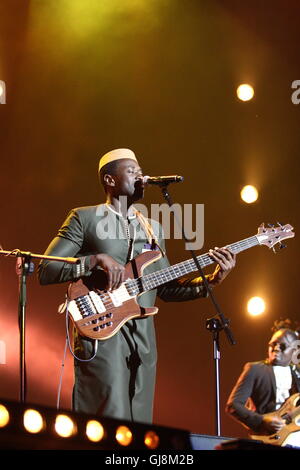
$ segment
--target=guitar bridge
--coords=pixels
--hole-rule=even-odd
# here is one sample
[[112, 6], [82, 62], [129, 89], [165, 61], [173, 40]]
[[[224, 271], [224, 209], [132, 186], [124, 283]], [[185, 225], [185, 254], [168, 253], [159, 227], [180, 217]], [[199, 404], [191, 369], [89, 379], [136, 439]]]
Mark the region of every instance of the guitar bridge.
[[88, 296], [82, 296], [75, 299], [75, 302], [79, 310], [83, 317], [84, 317], [95, 314], [97, 312], [96, 311], [92, 303], [92, 302], [89, 301]]

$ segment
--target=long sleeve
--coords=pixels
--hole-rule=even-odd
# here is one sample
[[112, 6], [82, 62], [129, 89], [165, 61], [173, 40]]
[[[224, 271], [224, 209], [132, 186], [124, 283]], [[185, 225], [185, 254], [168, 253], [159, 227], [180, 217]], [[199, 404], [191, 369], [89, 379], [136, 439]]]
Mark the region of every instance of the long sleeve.
[[[171, 281], [157, 288], [157, 294], [159, 298], [166, 302], [171, 302], [175, 301], [178, 302], [192, 300], [196, 299], [200, 297], [207, 297], [207, 291], [204, 285], [201, 277], [190, 278], [186, 277], [182, 277]], [[159, 263], [160, 263], [159, 269], [163, 269], [168, 268], [170, 264], [167, 256], [163, 256]], [[165, 253], [165, 242], [161, 232], [160, 233], [160, 237], [159, 239], [161, 248]], [[207, 280], [209, 280], [210, 276], [206, 276]]]
[[192, 300], [196, 299], [200, 297], [207, 297], [207, 291], [202, 281], [202, 278], [198, 277], [193, 279], [182, 278], [168, 283], [162, 286], [157, 290], [157, 294], [163, 301], [168, 302], [176, 301], [176, 302]]
[[[45, 255], [65, 257], [80, 257], [80, 253], [82, 249], [84, 241], [84, 235], [79, 213], [74, 209], [69, 214], [59, 231], [57, 236], [52, 241], [46, 250]], [[89, 264], [90, 260], [89, 256], [81, 258], [81, 263], [77, 265], [53, 261], [42, 261], [38, 268], [38, 274], [39, 280], [42, 285], [55, 283], [59, 283], [76, 280], [80, 276], [89, 274]]]
[[263, 416], [254, 411], [250, 410], [246, 405], [248, 399], [252, 397], [255, 385], [256, 376], [254, 366], [253, 368], [253, 363], [246, 363], [242, 373], [239, 378], [230, 395], [226, 405], [226, 412], [228, 413], [237, 420], [245, 425], [245, 426], [254, 430], [258, 430], [263, 420]]
[[[45, 253], [52, 256], [69, 257], [75, 257], [80, 258], [80, 263], [76, 265], [53, 261], [44, 261], [40, 263], [38, 270], [39, 281], [42, 285], [74, 281], [82, 276], [89, 276], [92, 272], [90, 268], [91, 255], [99, 253], [105, 253], [111, 256], [119, 263], [125, 265], [128, 252], [127, 240], [123, 238], [108, 236], [105, 230], [108, 226], [120, 228], [122, 224], [111, 211], [105, 213], [103, 207], [92, 206], [84, 208], [72, 209], [58, 232], [57, 236], [52, 240]], [[162, 300], [170, 302], [191, 300], [201, 297], [205, 297], [207, 293], [201, 278], [190, 279], [182, 278], [167, 283], [157, 288], [157, 293]], [[156, 222], [154, 226], [156, 235], [163, 255], [161, 259], [146, 269], [144, 273], [149, 273], [169, 267], [170, 263], [165, 253], [165, 245], [161, 225]], [[142, 237], [135, 242], [135, 257], [141, 252], [146, 240]], [[151, 296], [153, 302], [155, 297]]]

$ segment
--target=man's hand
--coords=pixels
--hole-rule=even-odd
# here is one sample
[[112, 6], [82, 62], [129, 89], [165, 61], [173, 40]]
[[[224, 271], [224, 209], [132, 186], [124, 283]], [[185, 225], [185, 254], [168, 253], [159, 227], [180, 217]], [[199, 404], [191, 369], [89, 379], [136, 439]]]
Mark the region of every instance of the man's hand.
[[281, 419], [280, 417], [264, 415], [262, 423], [261, 426], [261, 430], [265, 431], [272, 434], [277, 432], [281, 430], [285, 425], [286, 424], [285, 420]]
[[108, 281], [107, 288], [110, 291], [117, 289], [124, 281], [125, 267], [120, 264], [107, 254], [98, 254], [91, 257], [91, 261], [90, 270], [97, 265], [99, 266], [106, 272]]
[[228, 249], [224, 248], [219, 248], [217, 247], [213, 250], [209, 250], [209, 256], [215, 260], [218, 264], [214, 272], [209, 280], [210, 285], [214, 286], [220, 284], [234, 267], [236, 263], [236, 255], [231, 253]]

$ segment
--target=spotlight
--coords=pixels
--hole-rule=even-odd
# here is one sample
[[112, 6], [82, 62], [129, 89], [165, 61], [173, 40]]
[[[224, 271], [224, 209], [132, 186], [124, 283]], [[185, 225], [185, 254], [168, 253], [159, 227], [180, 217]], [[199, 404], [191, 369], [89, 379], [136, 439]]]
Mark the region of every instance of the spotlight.
[[0, 428], [2, 428], [6, 426], [9, 422], [10, 419], [8, 410], [7, 409], [4, 405], [0, 404]]
[[141, 423], [136, 423], [99, 416], [73, 412], [69, 410], [59, 410], [34, 404], [26, 404], [4, 400], [0, 400], [0, 450], [32, 449], [55, 450], [112, 450], [121, 451], [127, 449], [149, 450], [153, 449], [160, 450], [191, 450], [190, 434], [188, 431]]
[[132, 441], [132, 434], [130, 430], [127, 426], [120, 426], [117, 428], [116, 435], [116, 439], [119, 443], [120, 445], [124, 446], [128, 446]]
[[238, 98], [242, 101], [248, 101], [252, 99], [254, 95], [254, 90], [252, 86], [248, 84], [240, 84], [236, 91]]
[[258, 192], [255, 186], [251, 185], [247, 185], [243, 187], [240, 194], [243, 201], [249, 204], [255, 202], [258, 198]]
[[6, 86], [4, 81], [2, 80], [0, 80], [0, 104], [5, 104], [6, 102]]
[[253, 316], [257, 316], [261, 314], [265, 311], [265, 304], [264, 300], [260, 297], [256, 296], [257, 297], [253, 297], [248, 301], [247, 306], [248, 313]]
[[159, 436], [153, 431], [148, 431], [145, 435], [144, 442], [147, 448], [148, 447], [150, 449], [156, 449], [159, 445]]
[[59, 414], [56, 418], [55, 423], [55, 430], [58, 435], [66, 438], [71, 436], [75, 434], [76, 430], [75, 425], [72, 419], [68, 416], [63, 414]]
[[42, 416], [37, 410], [31, 409], [27, 409], [24, 414], [23, 421], [24, 426], [27, 431], [34, 434], [40, 432], [44, 427], [44, 421]]
[[104, 436], [104, 429], [103, 427], [98, 421], [94, 420], [90, 420], [87, 422], [86, 429], [86, 434], [89, 440], [93, 442], [97, 442], [101, 441]]

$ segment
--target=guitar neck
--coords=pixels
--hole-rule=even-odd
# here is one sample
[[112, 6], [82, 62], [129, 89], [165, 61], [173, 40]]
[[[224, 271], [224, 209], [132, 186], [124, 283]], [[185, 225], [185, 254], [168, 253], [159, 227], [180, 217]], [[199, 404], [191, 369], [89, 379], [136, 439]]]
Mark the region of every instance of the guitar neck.
[[[176, 279], [193, 272], [197, 271], [197, 267], [195, 263], [194, 259], [190, 259], [159, 271], [143, 276], [139, 279], [139, 288], [140, 292], [145, 292]], [[232, 253], [236, 254], [255, 246], [259, 244], [257, 236], [253, 236], [248, 238], [226, 246]], [[215, 263], [215, 260], [207, 253], [197, 256], [197, 259], [202, 269], [205, 267]]]

